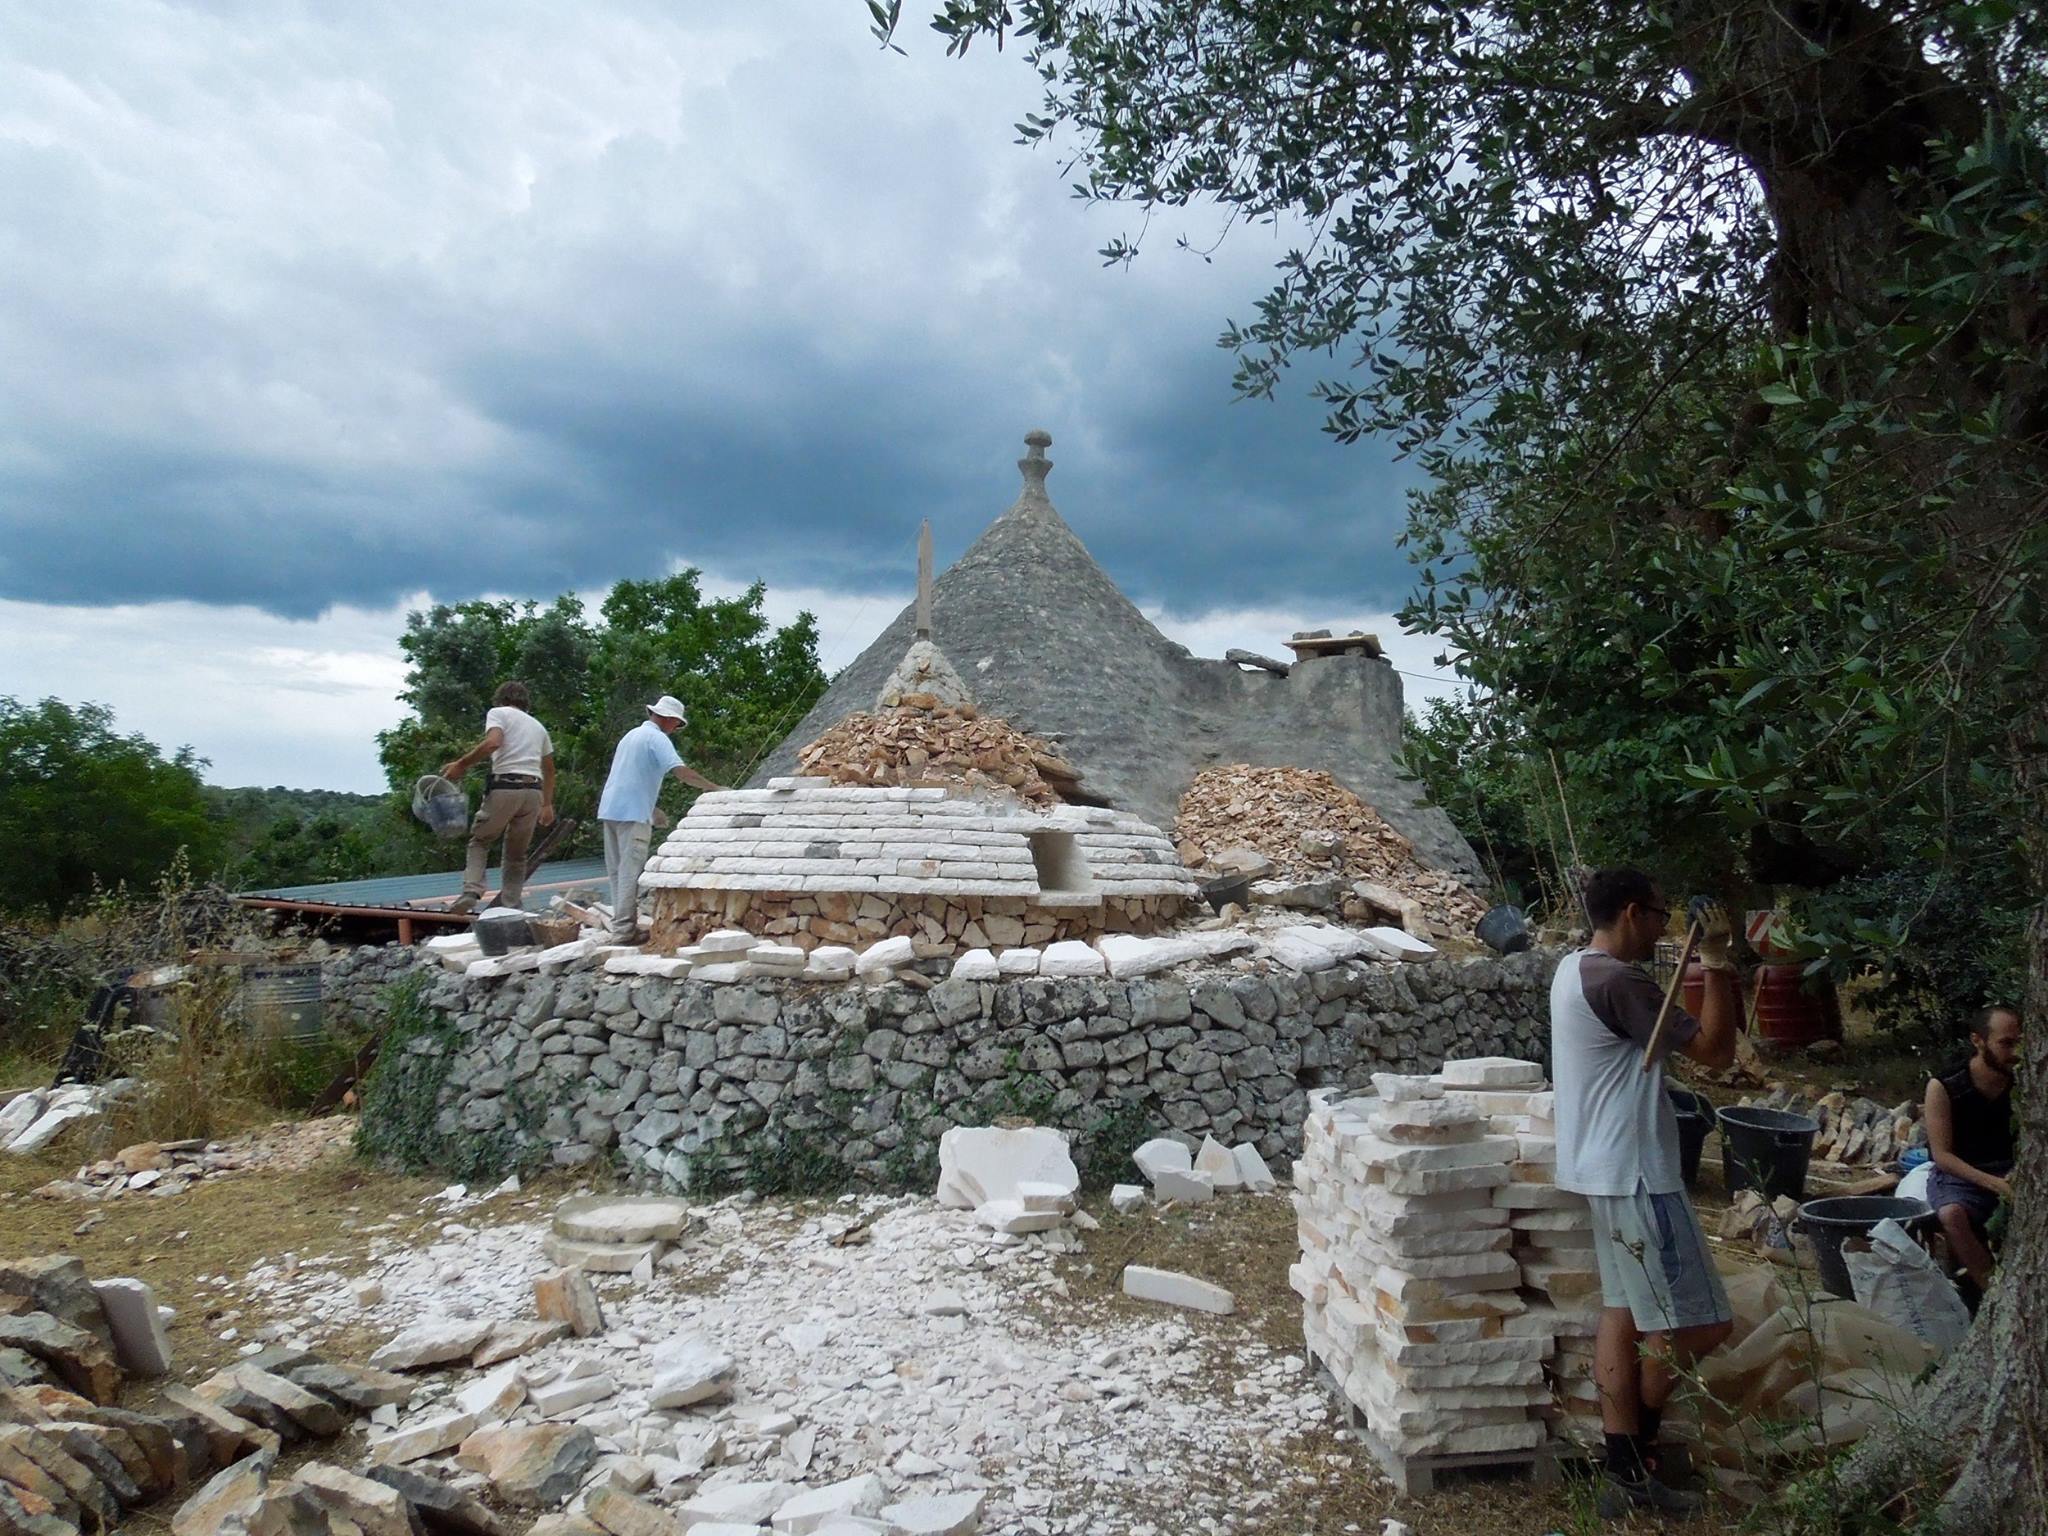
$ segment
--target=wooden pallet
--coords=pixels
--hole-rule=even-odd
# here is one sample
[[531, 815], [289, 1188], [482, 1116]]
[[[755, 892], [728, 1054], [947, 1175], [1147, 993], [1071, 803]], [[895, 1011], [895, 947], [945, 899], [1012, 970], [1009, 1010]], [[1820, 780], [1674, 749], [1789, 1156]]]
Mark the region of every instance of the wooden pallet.
[[1310, 1352], [1311, 1364], [1330, 1390], [1334, 1392], [1352, 1434], [1371, 1455], [1399, 1492], [1412, 1498], [1433, 1494], [1440, 1477], [1468, 1474], [1503, 1474], [1524, 1477], [1535, 1487], [1550, 1487], [1560, 1480], [1564, 1468], [1587, 1461], [1590, 1453], [1575, 1443], [1553, 1439], [1525, 1450], [1469, 1452], [1403, 1456], [1389, 1448], [1371, 1429], [1363, 1412], [1347, 1398], [1325, 1363]]

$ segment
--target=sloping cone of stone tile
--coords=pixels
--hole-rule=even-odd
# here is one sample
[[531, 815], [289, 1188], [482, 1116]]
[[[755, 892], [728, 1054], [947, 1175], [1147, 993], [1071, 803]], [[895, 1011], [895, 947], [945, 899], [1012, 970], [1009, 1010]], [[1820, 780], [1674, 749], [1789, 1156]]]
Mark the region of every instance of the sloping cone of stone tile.
[[[1385, 662], [1362, 656], [1324, 657], [1295, 667], [1287, 678], [1242, 672], [1234, 663], [1196, 658], [1161, 633], [1114, 583], [1055, 509], [1046, 492], [1049, 433], [1028, 433], [1021, 495], [932, 586], [930, 633], [945, 635], [947, 657], [971, 685], [980, 710], [1058, 743], [1090, 792], [1163, 828], [1172, 826], [1181, 794], [1202, 765], [1221, 761], [1323, 768], [1365, 798], [1435, 866], [1482, 879], [1477, 858], [1440, 810], [1423, 804], [1396, 768], [1403, 712], [1400, 679]], [[918, 604], [912, 603], [851, 663], [756, 773], [754, 786], [797, 771], [797, 752], [850, 713], [870, 709], [918, 638]]]

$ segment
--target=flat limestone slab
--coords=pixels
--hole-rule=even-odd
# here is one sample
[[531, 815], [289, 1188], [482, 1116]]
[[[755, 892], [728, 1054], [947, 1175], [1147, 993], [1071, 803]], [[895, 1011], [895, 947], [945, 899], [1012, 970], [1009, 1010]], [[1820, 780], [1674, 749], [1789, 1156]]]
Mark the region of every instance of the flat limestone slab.
[[652, 1263], [660, 1259], [662, 1244], [657, 1241], [627, 1244], [594, 1243], [571, 1240], [551, 1232], [543, 1239], [543, 1251], [555, 1264], [596, 1273], [630, 1273], [643, 1261]]
[[1446, 1089], [1513, 1090], [1517, 1089], [1542, 1090], [1545, 1080], [1540, 1064], [1515, 1058], [1497, 1057], [1479, 1057], [1446, 1061], [1439, 1075]]
[[1229, 1315], [1235, 1312], [1235, 1297], [1226, 1288], [1177, 1272], [1138, 1265], [1127, 1265], [1123, 1271], [1122, 1288], [1125, 1294], [1135, 1299], [1155, 1301], [1221, 1315]]
[[579, 1242], [603, 1244], [640, 1244], [652, 1241], [677, 1241], [688, 1227], [689, 1207], [685, 1201], [660, 1197], [586, 1196], [567, 1200], [557, 1209], [552, 1229], [562, 1237]]

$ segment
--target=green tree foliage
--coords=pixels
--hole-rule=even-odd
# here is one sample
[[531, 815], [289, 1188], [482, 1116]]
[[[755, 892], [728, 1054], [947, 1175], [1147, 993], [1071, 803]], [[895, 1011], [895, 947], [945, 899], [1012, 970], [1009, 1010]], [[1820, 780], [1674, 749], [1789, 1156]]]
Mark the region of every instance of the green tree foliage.
[[[660, 579], [620, 582], [606, 596], [594, 620], [572, 594], [548, 603], [472, 602], [410, 614], [400, 645], [410, 665], [404, 698], [413, 711], [403, 723], [379, 736], [380, 754], [395, 792], [409, 795], [412, 783], [475, 743], [496, 685], [514, 677], [528, 684], [532, 713], [548, 727], [556, 750], [558, 811], [587, 824], [576, 847], [596, 847], [592, 820], [618, 737], [645, 718], [645, 705], [665, 693], [680, 698], [691, 722], [675, 740], [687, 762], [720, 783], [742, 778], [821, 694], [827, 682], [818, 662], [816, 622], [808, 613], [777, 629], [763, 614], [761, 584], [734, 598], [705, 600], [696, 570]], [[413, 846], [443, 866], [459, 861], [459, 847], [431, 844], [421, 832]], [[688, 802], [679, 785], [664, 789], [673, 812]]]
[[170, 867], [181, 849], [202, 868], [214, 857], [220, 836], [206, 809], [198, 773], [204, 762], [185, 748], [168, 757], [139, 734], [117, 734], [111, 710], [97, 704], [70, 705], [52, 698], [31, 704], [0, 697], [0, 905], [57, 920], [101, 889], [148, 886]]
[[205, 792], [211, 815], [223, 824], [226, 844], [221, 860], [220, 879], [235, 890], [260, 889], [410, 872], [432, 866], [420, 864], [408, 807], [400, 797], [277, 787], [224, 788], [207, 785]]

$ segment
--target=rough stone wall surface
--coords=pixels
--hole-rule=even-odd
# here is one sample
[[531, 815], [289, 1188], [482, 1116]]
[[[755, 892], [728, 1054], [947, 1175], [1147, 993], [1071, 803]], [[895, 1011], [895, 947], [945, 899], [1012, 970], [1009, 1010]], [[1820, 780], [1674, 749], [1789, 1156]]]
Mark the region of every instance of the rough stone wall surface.
[[934, 954], [999, 945], [1036, 945], [1069, 939], [1090, 940], [1106, 932], [1149, 933], [1174, 921], [1186, 903], [1179, 897], [1106, 898], [1092, 905], [1051, 908], [1016, 899], [698, 891], [661, 889], [654, 892], [651, 950], [667, 952], [692, 943], [714, 929], [732, 927], [809, 950], [824, 944], [864, 946], [892, 935], [911, 937]]
[[[1199, 657], [1164, 636], [1118, 588], [1056, 511], [1044, 490], [1045, 460], [1026, 460], [1024, 494], [934, 583], [934, 632], [985, 712], [1057, 743], [1094, 793], [1165, 828], [1174, 824], [1179, 798], [1199, 769], [1224, 761], [1325, 769], [1363, 796], [1435, 866], [1482, 881], [1477, 857], [1448, 819], [1395, 771], [1403, 736], [1401, 679], [1385, 661], [1359, 656], [1321, 658], [1293, 668], [1288, 678]], [[797, 771], [797, 751], [851, 712], [868, 709], [916, 635], [913, 604], [844, 671], [749, 783]]]
[[1485, 1055], [1547, 1059], [1547, 989], [1556, 954], [1534, 953], [1501, 959], [1400, 965], [1351, 963], [1311, 974], [1192, 971], [1135, 980], [943, 981], [925, 990], [900, 982], [874, 988], [767, 982], [723, 986], [579, 972], [471, 981], [437, 970], [428, 995], [455, 1023], [446, 1043], [422, 1038], [411, 1047], [448, 1057], [436, 1128], [443, 1134], [508, 1138], [563, 1166], [616, 1156], [641, 1182], [683, 1188], [715, 1171], [745, 1173], [750, 1153], [797, 1142], [842, 1162], [857, 1180], [887, 1183], [924, 1178], [944, 1129], [1019, 1113], [1073, 1131], [1083, 1160], [1110, 1112], [1127, 1103], [1147, 1130], [1255, 1142], [1269, 1161], [1289, 1163], [1298, 1150], [1310, 1087], [1364, 1088], [1372, 1071], [1434, 1072], [1447, 1057]]

